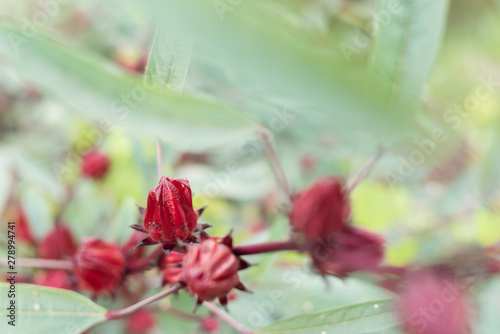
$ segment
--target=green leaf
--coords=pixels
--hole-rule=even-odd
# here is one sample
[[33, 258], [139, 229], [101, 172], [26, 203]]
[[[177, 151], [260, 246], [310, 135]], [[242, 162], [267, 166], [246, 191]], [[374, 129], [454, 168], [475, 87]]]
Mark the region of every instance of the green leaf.
[[299, 333], [304, 334], [315, 333], [356, 334], [367, 333], [367, 331], [378, 331], [398, 326], [398, 322], [394, 316], [392, 310], [392, 300], [386, 300], [371, 301], [358, 304], [350, 305], [339, 308], [301, 315], [286, 319], [280, 320], [266, 327], [259, 329], [256, 334], [275, 333]]
[[208, 98], [173, 94], [160, 87], [145, 84], [140, 77], [127, 73], [108, 60], [79, 47], [57, 39], [40, 31], [30, 38], [24, 37], [21, 25], [2, 23], [0, 27], [0, 54], [30, 81], [71, 110], [79, 111], [95, 122], [103, 133], [110, 131], [113, 126], [121, 126], [144, 135], [157, 138], [159, 137], [173, 147], [185, 149], [199, 149], [245, 138], [254, 128], [255, 124], [248, 116], [232, 107]]
[[448, 0], [425, 0], [421, 1], [409, 0], [398, 1], [388, 0], [380, 0], [377, 10], [378, 17], [372, 21], [373, 25], [380, 27], [380, 31], [374, 33], [373, 47], [370, 61], [371, 65], [371, 71], [375, 78], [376, 84], [382, 87], [384, 97], [390, 110], [397, 109], [398, 113], [403, 113], [407, 117], [414, 114], [417, 109], [432, 67], [437, 57], [441, 43], [446, 21], [448, 4]]
[[16, 284], [15, 298], [11, 299], [5, 298], [9, 294], [10, 284], [4, 283], [0, 283], [0, 293], [4, 298], [3, 308], [9, 300], [15, 300], [15, 327], [8, 324], [5, 316], [0, 323], [0, 332], [10, 334], [62, 333], [69, 334], [78, 334], [95, 325], [106, 320], [105, 315], [107, 310], [93, 302], [84, 296], [72, 291], [27, 284]]
[[165, 87], [167, 91], [180, 94], [183, 89], [190, 61], [192, 48], [192, 43], [186, 38], [179, 35], [175, 35], [168, 32], [160, 25], [158, 25], [156, 31], [152, 47], [151, 48], [145, 75], [145, 80], [147, 84], [151, 84], [156, 83], [160, 86]]
[[[181, 31], [194, 38], [193, 62], [216, 62], [234, 77], [238, 89], [251, 95], [248, 99], [264, 101], [281, 101], [284, 107], [294, 106], [297, 111], [295, 124], [297, 129], [304, 128], [308, 130], [332, 133], [340, 137], [352, 138], [354, 133], [366, 132], [384, 138], [394, 137], [402, 128], [394, 117], [389, 117], [381, 107], [376, 86], [368, 86], [364, 69], [347, 64], [340, 50], [338, 36], [334, 39], [325, 41], [325, 45], [319, 43], [302, 27], [295, 25], [283, 14], [264, 1], [233, 2], [229, 5], [223, 1], [200, 0], [170, 1], [150, 0], [143, 2], [144, 9], [164, 23], [169, 31]], [[257, 104], [251, 115], [258, 114], [262, 122], [277, 129], [280, 118], [269, 107], [265, 110]]]
[[498, 311], [500, 307], [500, 278], [496, 277], [487, 282], [481, 291], [479, 292], [478, 297], [479, 310], [477, 311], [477, 315], [479, 316], [474, 333], [481, 334], [488, 334], [497, 332], [500, 327], [500, 318], [498, 315]]

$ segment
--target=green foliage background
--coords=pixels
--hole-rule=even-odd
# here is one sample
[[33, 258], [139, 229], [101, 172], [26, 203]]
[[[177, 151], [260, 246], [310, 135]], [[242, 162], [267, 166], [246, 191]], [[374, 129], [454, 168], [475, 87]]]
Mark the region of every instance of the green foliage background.
[[[164, 175], [188, 178], [193, 186], [196, 207], [209, 204], [202, 220], [213, 225], [212, 234], [221, 235], [234, 228], [236, 243], [286, 239], [289, 227], [280, 210], [280, 195], [257, 134], [261, 128], [268, 128], [292, 188], [297, 191], [322, 175], [337, 174], [348, 180], [381, 146], [385, 152], [368, 179], [353, 191], [352, 201], [355, 224], [385, 235], [387, 242], [386, 264], [399, 266], [439, 262], [461, 249], [491, 246], [499, 241], [499, 138], [500, 36], [499, 1], [450, 0], [352, 1], [331, 0], [299, 1], [117, 1], [52, 1], [57, 9], [43, 25], [36, 22], [36, 14], [45, 11], [42, 2], [0, 0], [0, 91], [9, 101], [9, 113], [0, 113], [0, 212], [5, 209], [13, 193], [22, 201], [37, 238], [42, 238], [52, 225], [60, 205], [65, 202], [67, 184], [75, 184], [74, 198], [61, 216], [80, 237], [96, 235], [110, 241], [124, 241], [132, 231], [126, 227], [139, 219], [134, 204], [145, 205], [147, 191], [156, 184], [156, 140], [163, 141]], [[293, 315], [293, 322], [278, 322], [256, 333], [304, 333], [325, 331], [335, 333], [397, 333], [397, 322], [381, 317], [380, 330], [355, 320], [335, 327], [336, 316], [326, 316], [332, 321], [322, 324], [319, 311], [334, 315], [338, 307], [390, 298], [390, 294], [357, 276], [344, 281], [331, 278], [329, 290], [310, 270], [305, 256], [285, 255], [263, 257], [253, 256], [248, 260], [261, 264], [242, 275], [255, 294], [239, 296], [230, 306], [232, 316], [250, 328], [256, 329]], [[79, 178], [80, 153], [94, 144], [111, 154], [112, 172], [102, 183]], [[479, 315], [476, 333], [491, 333], [498, 328], [498, 282], [490, 282], [478, 290]], [[198, 326], [159, 310], [159, 333], [189, 333]], [[151, 49], [150, 62], [144, 76], [118, 66], [117, 59], [135, 63]], [[205, 164], [175, 164], [185, 152], [208, 154]], [[162, 306], [190, 310], [193, 303], [187, 296], [164, 301]], [[97, 326], [91, 333], [124, 332], [121, 321]], [[19, 256], [33, 256], [33, 245], [22, 245]], [[25, 94], [33, 86], [44, 97], [30, 98]], [[431, 154], [421, 150], [422, 142], [434, 142]], [[269, 300], [274, 290], [284, 294], [280, 302]], [[25, 312], [32, 312], [33, 301], [23, 304]], [[101, 299], [103, 307], [120, 306]], [[422, 152], [423, 161], [414, 165], [418, 152]], [[304, 168], [304, 160], [314, 161], [312, 168]], [[479, 103], [473, 108], [468, 104], [475, 96]], [[485, 90], [484, 81], [494, 83]]]

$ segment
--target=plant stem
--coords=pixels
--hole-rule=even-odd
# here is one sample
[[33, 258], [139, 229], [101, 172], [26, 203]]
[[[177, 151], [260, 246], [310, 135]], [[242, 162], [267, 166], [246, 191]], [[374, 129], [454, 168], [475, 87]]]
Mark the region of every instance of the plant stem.
[[180, 284], [175, 286], [171, 286], [170, 288], [150, 297], [130, 306], [120, 310], [111, 310], [107, 311], [106, 316], [106, 320], [111, 320], [120, 319], [125, 317], [167, 296], [180, 290], [182, 287]]
[[237, 321], [231, 317], [221, 309], [214, 304], [210, 302], [204, 302], [203, 306], [205, 306], [222, 320], [242, 334], [252, 334], [252, 332], [246, 328], [241, 324]]
[[[72, 270], [73, 270], [73, 265], [72, 261], [68, 260], [55, 260], [51, 259], [29, 258], [18, 258], [16, 262], [16, 266], [23, 267], [43, 268], [48, 269]], [[0, 262], [0, 266], [8, 266], [8, 261], [2, 259]]]
[[299, 249], [298, 245], [292, 241], [286, 241], [284, 242], [273, 242], [257, 244], [250, 245], [236, 246], [233, 249], [233, 253], [237, 255], [248, 255], [266, 253], [280, 251], [295, 251]]
[[377, 153], [354, 175], [347, 183], [344, 189], [344, 191], [345, 195], [349, 195], [354, 189], [361, 180], [363, 180], [372, 169], [374, 165], [380, 157], [382, 153], [382, 149], [378, 147]]
[[291, 192], [284, 172], [280, 162], [277, 154], [270, 140], [266, 130], [262, 128], [258, 130], [258, 132], [261, 139], [264, 144], [264, 148], [265, 152], [277, 181], [277, 182], [285, 193], [288, 199], [292, 198], [291, 197]]
[[158, 257], [163, 254], [163, 249], [160, 247], [158, 247], [153, 251], [145, 258], [136, 262], [131, 264], [132, 265], [127, 266], [127, 272], [131, 273], [132, 272], [139, 272], [149, 270], [153, 262], [157, 261]]

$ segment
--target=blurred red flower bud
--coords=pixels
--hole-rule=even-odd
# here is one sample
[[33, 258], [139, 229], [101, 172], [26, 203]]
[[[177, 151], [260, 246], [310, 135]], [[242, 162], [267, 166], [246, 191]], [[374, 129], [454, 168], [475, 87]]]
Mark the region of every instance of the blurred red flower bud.
[[15, 230], [17, 240], [24, 241], [30, 243], [34, 243], [34, 240], [29, 221], [24, 211], [21, 206], [17, 206], [18, 216], [18, 220], [16, 221]]
[[402, 321], [405, 331], [410, 334], [433, 334], [452, 333], [463, 334], [471, 332], [471, 312], [467, 292], [467, 285], [460, 284], [456, 278], [445, 270], [434, 268], [428, 268], [409, 273], [405, 280], [405, 286], [400, 293], [397, 311]]
[[75, 273], [82, 288], [90, 290], [95, 294], [105, 291], [112, 293], [119, 285], [122, 279], [125, 266], [125, 259], [120, 248], [113, 244], [107, 243], [98, 239], [89, 239], [84, 242], [77, 251], [74, 257]]
[[109, 169], [111, 162], [109, 157], [105, 154], [96, 150], [92, 150], [82, 156], [82, 160], [81, 171], [84, 176], [98, 180], [103, 178], [107, 173]]
[[144, 244], [161, 243], [165, 249], [172, 249], [176, 244], [178, 240], [182, 241], [186, 240], [191, 236], [191, 232], [197, 228], [198, 212], [193, 209], [191, 188], [187, 179], [177, 179], [169, 177], [162, 177], [158, 185], [151, 189], [148, 196], [147, 205], [144, 216], [144, 227], [152, 239]]
[[128, 330], [131, 334], [145, 334], [151, 331], [155, 328], [157, 322], [153, 312], [147, 309], [143, 309], [131, 314], [131, 315], [126, 318], [126, 326]]
[[234, 287], [242, 289], [237, 272], [239, 268], [239, 263], [238, 259], [226, 245], [217, 242], [212, 239], [206, 239], [196, 246], [191, 247], [185, 256], [182, 268], [181, 280], [187, 287], [188, 291], [196, 295], [198, 305], [205, 301], [211, 301], [218, 297], [222, 305], [227, 304], [227, 296]]
[[70, 276], [67, 271], [63, 270], [46, 270], [39, 272], [35, 275], [33, 283], [39, 285], [50, 287], [72, 290], [74, 289], [74, 285], [72, 284]]
[[144, 238], [144, 233], [137, 231], [133, 231], [132, 235], [129, 238], [122, 246], [122, 252], [128, 264], [129, 264], [138, 260], [141, 259], [144, 254], [144, 248], [136, 248], [137, 244]]
[[348, 273], [359, 270], [367, 270], [365, 271], [375, 270], [382, 261], [384, 256], [384, 249], [383, 245], [384, 241], [380, 236], [361, 229], [349, 226], [345, 226], [342, 230], [337, 233], [334, 238], [328, 238], [326, 243], [321, 241], [310, 248], [310, 252], [313, 259], [313, 263], [320, 273], [334, 275], [340, 277], [345, 277]]
[[179, 282], [182, 271], [182, 264], [185, 254], [173, 251], [169, 255], [168, 257], [164, 257], [163, 263], [164, 267], [162, 274], [162, 285], [169, 284], [174, 284]]
[[53, 230], [48, 233], [42, 241], [39, 247], [39, 253], [42, 258], [51, 259], [63, 259], [67, 257], [72, 257], [76, 251], [77, 247], [71, 232], [68, 227], [59, 223]]
[[205, 332], [210, 333], [214, 333], [218, 331], [219, 329], [219, 324], [218, 319], [212, 316], [206, 316], [208, 317], [204, 317], [201, 321], [201, 327]]
[[349, 204], [343, 192], [341, 183], [336, 177], [326, 177], [317, 181], [307, 189], [295, 197], [292, 202], [292, 209], [290, 213], [290, 221], [292, 226], [305, 237], [306, 241], [311, 242], [315, 242], [320, 238], [325, 238], [342, 229], [349, 214]]

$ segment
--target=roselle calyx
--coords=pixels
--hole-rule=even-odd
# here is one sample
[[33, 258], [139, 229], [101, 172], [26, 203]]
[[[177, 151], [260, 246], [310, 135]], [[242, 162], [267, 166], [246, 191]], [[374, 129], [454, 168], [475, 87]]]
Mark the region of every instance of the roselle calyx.
[[207, 238], [198, 245], [193, 245], [188, 251], [183, 260], [180, 282], [185, 285], [188, 291], [197, 297], [197, 306], [201, 305], [204, 301], [212, 301], [217, 298], [223, 306], [227, 305], [227, 297], [230, 292], [234, 288], [244, 291], [248, 291], [244, 285], [239, 281], [238, 270], [242, 269], [247, 267], [246, 262], [242, 264], [240, 259], [232, 253], [231, 247], [224, 243], [228, 238], [219, 243], [212, 238]]
[[60, 223], [45, 236], [41, 243], [39, 247], [39, 253], [42, 258], [51, 259], [62, 259], [73, 256], [76, 251], [77, 247], [76, 243], [74, 240], [71, 230], [66, 226]]
[[162, 177], [158, 185], [151, 189], [148, 196], [146, 209], [142, 209], [143, 217], [143, 225], [132, 225], [134, 229], [147, 233], [149, 236], [141, 241], [138, 246], [146, 245], [159, 244], [168, 252], [184, 242], [191, 242], [199, 240], [191, 233], [197, 229], [197, 220], [204, 208], [198, 211], [193, 209], [191, 188], [188, 179], [177, 179], [170, 177]]
[[125, 267], [125, 258], [120, 248], [114, 244], [108, 243], [98, 239], [87, 239], [78, 249], [74, 257], [74, 263], [75, 271], [78, 281], [82, 288], [92, 291], [96, 295], [102, 292], [107, 292], [111, 294], [119, 287], [122, 281]]

